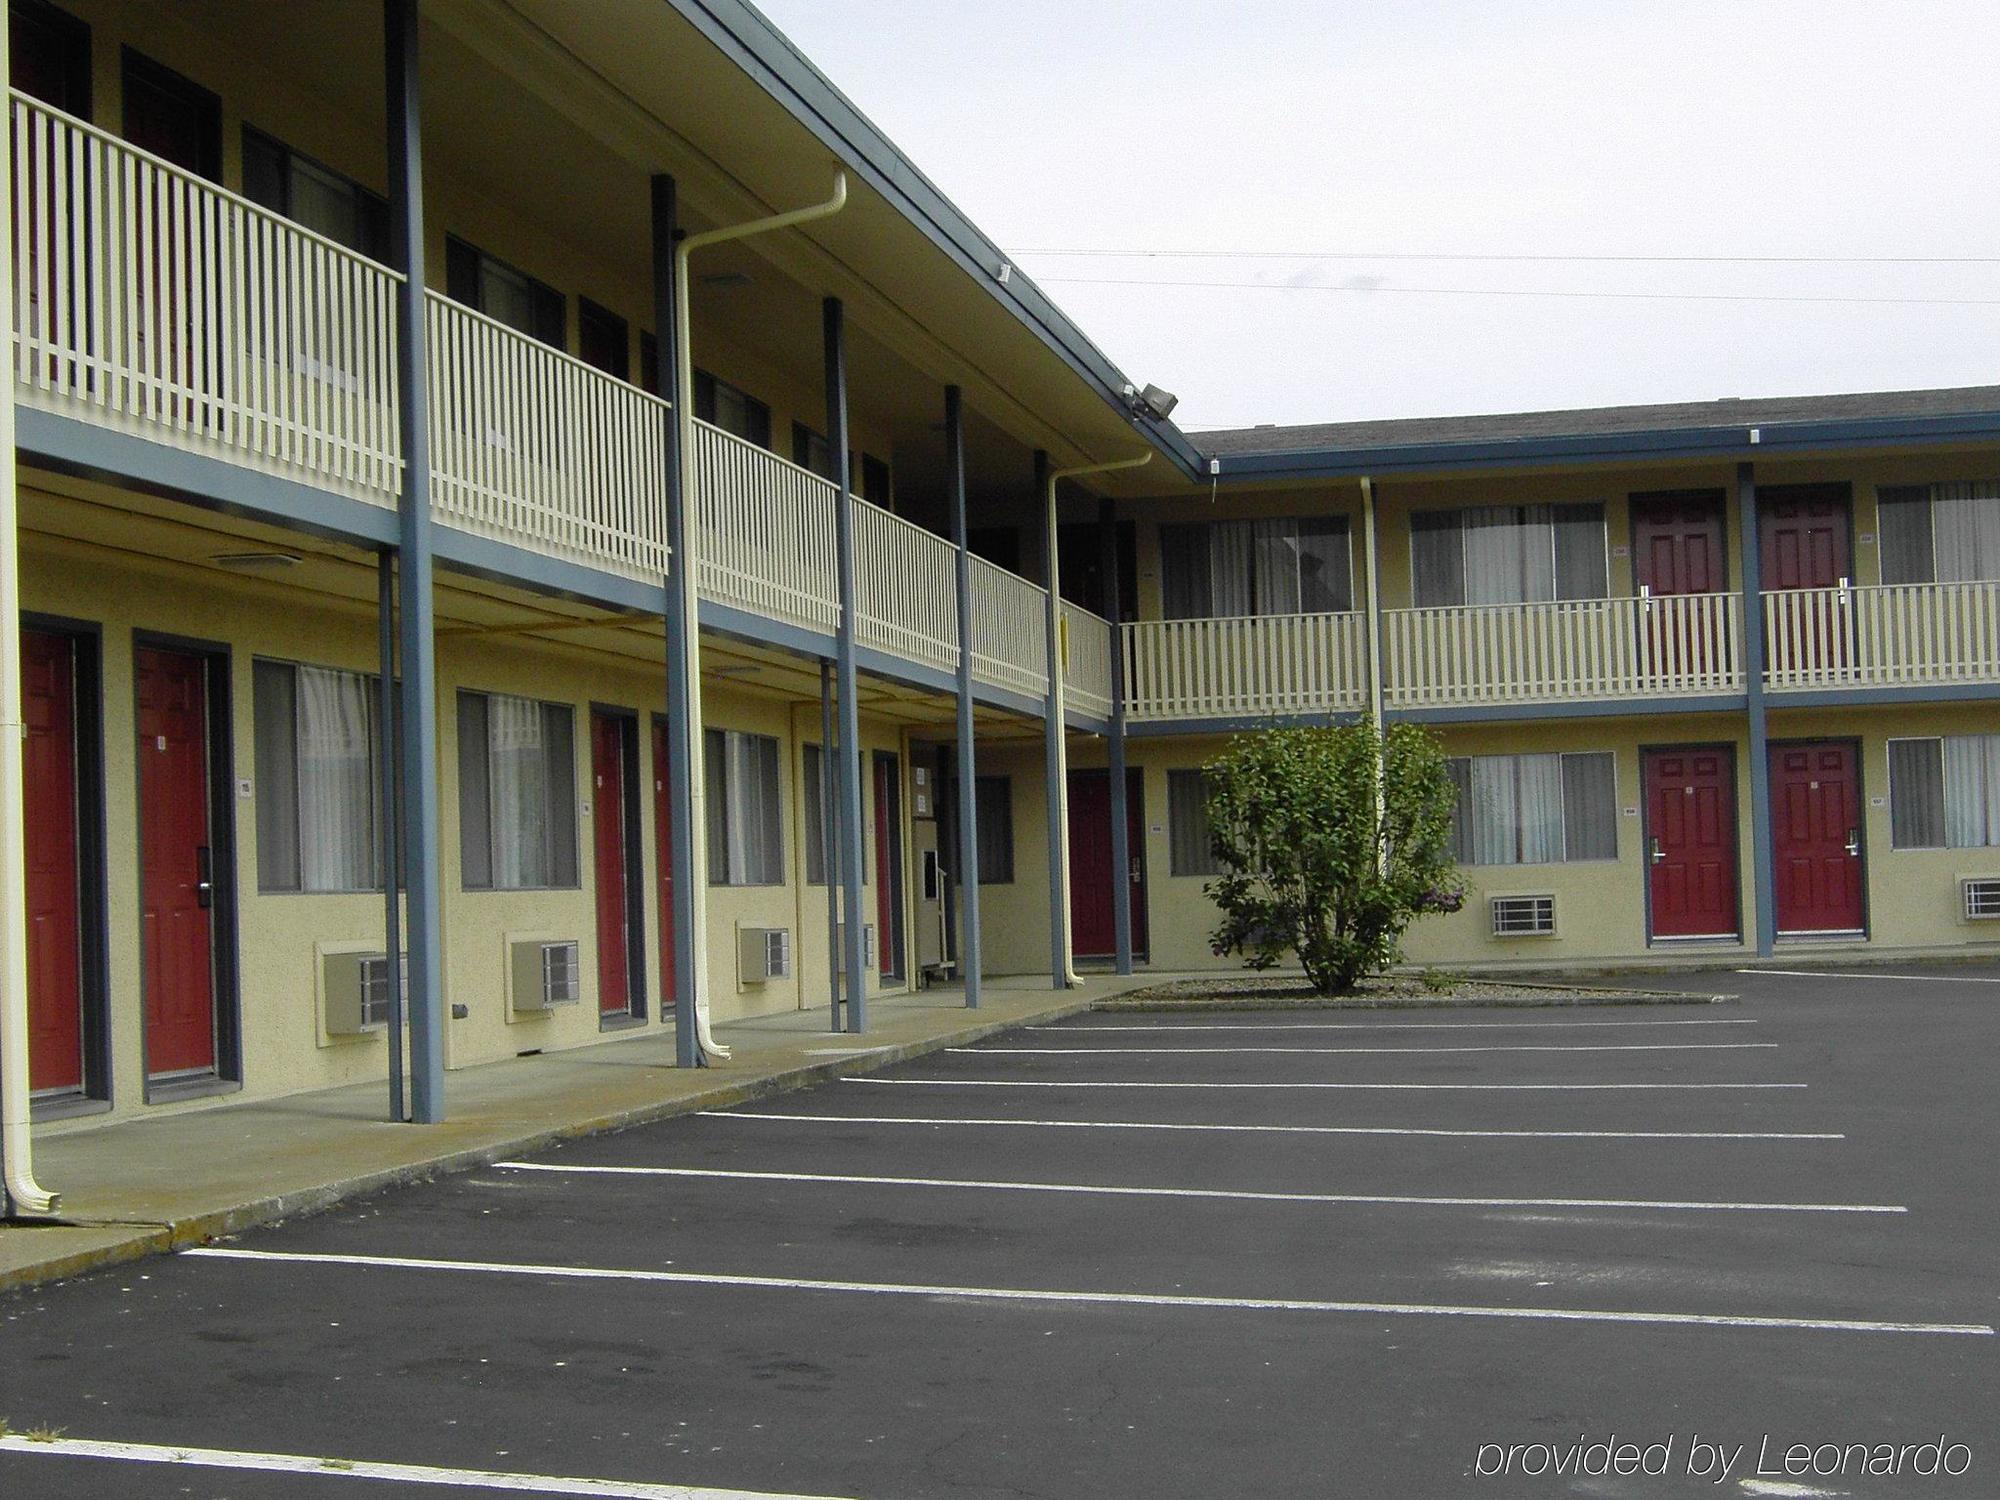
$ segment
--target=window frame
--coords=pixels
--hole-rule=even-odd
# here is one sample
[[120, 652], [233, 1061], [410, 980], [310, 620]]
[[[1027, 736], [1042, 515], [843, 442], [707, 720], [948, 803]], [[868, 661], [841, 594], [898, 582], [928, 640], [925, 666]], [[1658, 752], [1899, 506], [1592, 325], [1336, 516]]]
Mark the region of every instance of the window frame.
[[[385, 197], [352, 175], [339, 170], [315, 156], [295, 148], [278, 135], [244, 121], [241, 128], [244, 196], [304, 229], [341, 244], [351, 252], [386, 266], [390, 255], [389, 203]], [[294, 215], [292, 165], [298, 162], [348, 188], [355, 196], [363, 245], [350, 244], [305, 224]], [[265, 202], [253, 188], [251, 162], [255, 150], [269, 149], [277, 158], [280, 203]]]
[[[515, 264], [489, 252], [472, 241], [454, 233], [446, 233], [446, 296], [515, 332], [562, 353], [568, 353], [568, 297], [558, 289]], [[524, 330], [498, 316], [485, 305], [483, 272], [489, 267], [519, 280], [527, 291], [534, 313], [535, 330]]]
[[[24, 88], [23, 93], [49, 107], [63, 111], [88, 123], [94, 118], [93, 87], [92, 29], [89, 23], [46, 0], [9, 0], [8, 17], [11, 32], [17, 19], [31, 29], [40, 29], [55, 51], [58, 70], [64, 74], [64, 92], [75, 97], [65, 101], [49, 100]], [[15, 56], [24, 51], [16, 33], [11, 45]]]
[[[1168, 773], [1168, 806], [1169, 878], [1209, 879], [1226, 873], [1214, 855], [1211, 841], [1212, 821], [1207, 810], [1210, 790], [1208, 774], [1203, 768], [1169, 768]], [[1204, 852], [1198, 869], [1184, 868], [1179, 857], [1182, 851], [1182, 840], [1179, 822], [1182, 806], [1177, 796], [1176, 787], [1185, 788], [1190, 778], [1199, 783], [1204, 837], [1202, 844]]]
[[[251, 658], [251, 727], [255, 798], [252, 811], [253, 837], [258, 856], [257, 889], [258, 896], [382, 895], [382, 839], [384, 818], [395, 812], [384, 803], [381, 771], [384, 746], [380, 674], [254, 653]], [[368, 728], [370, 850], [375, 872], [375, 883], [361, 886], [309, 887], [304, 882], [304, 810], [301, 798], [301, 752], [297, 721], [300, 700], [299, 673], [308, 668], [362, 680], [369, 709]], [[273, 778], [265, 762], [263, 670], [284, 670], [291, 677], [290, 778], [293, 856], [297, 863], [293, 885], [272, 885], [264, 855], [265, 818], [271, 805], [263, 789]], [[392, 717], [401, 720], [400, 694], [392, 695]], [[406, 860], [405, 840], [397, 839], [398, 862]]]
[[[1165, 619], [1204, 619], [1227, 618], [1265, 619], [1327, 614], [1338, 615], [1357, 613], [1357, 561], [1355, 527], [1352, 518], [1343, 512], [1328, 514], [1238, 518], [1160, 523], [1160, 590]], [[1214, 613], [1215, 586], [1212, 539], [1215, 528], [1226, 526], [1248, 528], [1276, 522], [1288, 522], [1301, 534], [1305, 526], [1338, 528], [1346, 567], [1347, 608], [1343, 610], [1314, 610], [1280, 611], [1266, 609], [1256, 597], [1265, 587], [1262, 569], [1257, 566], [1253, 532], [1250, 553], [1252, 568], [1250, 581], [1253, 603], [1249, 616], [1219, 616]], [[1166, 615], [1169, 531], [1199, 534], [1205, 566], [1204, 591], [1209, 614]], [[1295, 576], [1295, 591], [1303, 595], [1303, 582]]]
[[[1948, 767], [1947, 741], [1958, 739], [1992, 739], [2000, 736], [1973, 734], [1894, 735], [1885, 740], [1885, 763], [1888, 781], [1891, 846], [1892, 852], [1933, 852], [2000, 848], [2000, 840], [1984, 837], [1980, 843], [1952, 843], [1953, 813], [1951, 783]], [[1941, 842], [1903, 844], [1896, 841], [1897, 784], [1895, 747], [1901, 744], [1930, 744], [1936, 747]], [[1988, 775], [1981, 826], [1990, 825], [1996, 800], [2000, 800], [2000, 766]]]
[[[695, 418], [747, 443], [774, 452], [772, 412], [770, 406], [746, 390], [700, 367], [693, 370], [692, 408]], [[750, 433], [739, 433], [718, 419], [722, 397], [725, 393], [742, 403]]]
[[[1474, 859], [1469, 844], [1461, 851], [1458, 836], [1458, 818], [1455, 813], [1449, 851], [1458, 865], [1475, 868], [1541, 868], [1555, 865], [1614, 864], [1620, 861], [1619, 812], [1616, 750], [1601, 750], [1504, 752], [1447, 756], [1447, 770], [1456, 783], [1456, 773], [1450, 769], [1461, 762], [1467, 764], [1466, 789], [1461, 805], [1469, 819], [1474, 784], [1470, 769], [1472, 761], [1501, 759], [1515, 762], [1515, 780], [1519, 786], [1519, 761], [1530, 756], [1553, 755], [1558, 759], [1556, 802], [1556, 843], [1561, 852], [1555, 860], [1529, 860], [1519, 857], [1523, 826], [1517, 818], [1514, 830], [1515, 859], [1500, 861]], [[1610, 798], [1608, 811], [1612, 853], [1572, 857], [1570, 850], [1568, 795], [1568, 761], [1589, 757], [1605, 757], [1611, 761]]]
[[[582, 840], [577, 782], [576, 704], [484, 689], [459, 687], [455, 696], [457, 744], [456, 765], [461, 769], [457, 793], [459, 807], [460, 889], [468, 894], [573, 891], [582, 890]], [[567, 717], [569, 774], [565, 785], [544, 765], [544, 783], [552, 808], [558, 792], [567, 797], [567, 812], [561, 823], [568, 831], [568, 880], [533, 884], [500, 884], [494, 877], [494, 827], [491, 702], [498, 697], [536, 705], [542, 712], [545, 732], [549, 713], [559, 713]], [[481, 748], [486, 806], [484, 820], [486, 881], [475, 884], [469, 877], [465, 852], [469, 829], [465, 813], [467, 786], [463, 771], [466, 749], [463, 731], [466, 700], [477, 698], [486, 703], [486, 739]], [[556, 850], [554, 864], [560, 868], [563, 850]]]
[[[1611, 598], [1611, 547], [1609, 539], [1610, 506], [1601, 500], [1568, 500], [1479, 505], [1427, 507], [1410, 512], [1405, 529], [1405, 548], [1410, 607], [1415, 609], [1478, 608], [1516, 608], [1549, 603], [1577, 602], [1588, 598]], [[1541, 507], [1557, 512], [1566, 509], [1597, 509], [1604, 593], [1600, 596], [1555, 596], [1548, 600], [1521, 600], [1472, 605], [1465, 600], [1467, 573], [1463, 547], [1464, 517], [1473, 511], [1511, 509], [1522, 512]], [[1460, 532], [1460, 599], [1455, 603], [1426, 603], [1417, 598], [1418, 574], [1416, 552], [1419, 517], [1455, 516], [1455, 528]], [[1551, 581], [1560, 579], [1560, 556], [1557, 550], [1559, 519], [1549, 522]]]
[[[592, 369], [624, 383], [631, 383], [631, 327], [629, 321], [608, 307], [580, 293], [577, 298], [577, 358]], [[616, 350], [611, 367], [598, 364], [588, 356], [589, 331], [593, 324], [597, 325], [608, 338], [615, 334], [612, 347]]]
[[[763, 732], [710, 726], [704, 728], [703, 762], [706, 779], [720, 778], [720, 788], [704, 787], [704, 798], [705, 810], [708, 886], [735, 889], [780, 888], [790, 883], [786, 866], [784, 760], [781, 737]], [[777, 800], [768, 826], [775, 837], [775, 847], [762, 852], [771, 860], [767, 878], [736, 878], [728, 869], [727, 850], [734, 792], [730, 772], [733, 759], [728, 750], [732, 740], [756, 742], [769, 750], [771, 786]], [[720, 817], [723, 847], [719, 852], [715, 845], [715, 822]], [[722, 753], [718, 756], [710, 737], [720, 737]]]

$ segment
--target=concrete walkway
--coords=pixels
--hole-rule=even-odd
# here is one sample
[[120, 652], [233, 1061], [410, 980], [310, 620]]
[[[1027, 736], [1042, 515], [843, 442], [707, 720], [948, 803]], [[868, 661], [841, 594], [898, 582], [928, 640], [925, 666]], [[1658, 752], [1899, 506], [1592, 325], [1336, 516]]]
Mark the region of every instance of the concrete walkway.
[[717, 1027], [717, 1041], [733, 1050], [730, 1061], [703, 1070], [674, 1067], [672, 1029], [662, 1026], [590, 1047], [466, 1068], [447, 1075], [447, 1122], [426, 1128], [386, 1121], [387, 1084], [380, 1082], [37, 1136], [37, 1176], [62, 1197], [60, 1225], [0, 1224], [0, 1291], [25, 1287], [212, 1238], [250, 1226], [316, 1211], [351, 1196], [516, 1155], [559, 1137], [593, 1133], [793, 1089], [831, 1076], [867, 1071], [1024, 1024], [1074, 1014], [1099, 999], [1174, 976], [1087, 975], [1078, 990], [1054, 992], [1045, 978], [988, 979], [979, 1011], [967, 1011], [956, 985], [870, 1001], [867, 1035], [830, 1034], [826, 1007]]

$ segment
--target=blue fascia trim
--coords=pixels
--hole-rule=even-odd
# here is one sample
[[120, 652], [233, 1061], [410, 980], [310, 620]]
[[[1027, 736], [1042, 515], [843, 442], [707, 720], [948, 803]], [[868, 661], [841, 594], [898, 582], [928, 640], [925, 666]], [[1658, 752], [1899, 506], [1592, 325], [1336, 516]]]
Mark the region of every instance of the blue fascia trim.
[[2000, 701], [2000, 682], [1940, 684], [1882, 688], [1866, 687], [1773, 691], [1767, 687], [1764, 700], [1767, 711], [1773, 713], [1793, 708], [1858, 707], [1887, 704], [1912, 704], [1978, 701]]
[[395, 545], [399, 534], [396, 511], [139, 435], [26, 406], [16, 406], [16, 441], [21, 458], [29, 464], [333, 540], [373, 548]]
[[1179, 719], [1126, 721], [1125, 734], [1128, 739], [1246, 733], [1282, 727], [1321, 727], [1359, 722], [1360, 713], [1351, 711], [1314, 714], [1192, 717]]
[[541, 593], [637, 613], [664, 616], [667, 601], [664, 584], [648, 584], [607, 573], [583, 564], [546, 557], [512, 545], [439, 524], [434, 527], [434, 553], [441, 565], [498, 583], [526, 587]]
[[1743, 694], [1589, 700], [1572, 702], [1447, 706], [1427, 708], [1387, 708], [1390, 721], [1435, 724], [1536, 721], [1564, 719], [1624, 717], [1743, 712], [1748, 701]]
[[1682, 457], [1737, 461], [1778, 453], [1943, 442], [2000, 442], [2000, 412], [1920, 418], [1891, 418], [1759, 426], [1760, 441], [1750, 442], [1751, 424], [1712, 428], [1655, 430], [1607, 434], [1387, 446], [1359, 449], [1225, 455], [1219, 458], [1222, 480], [1308, 479], [1469, 468], [1553, 466], [1568, 463], [1649, 462]]
[[1100, 736], [1108, 736], [1111, 729], [1111, 720], [1070, 706], [1065, 703], [1064, 721], [1067, 728]]
[[[742, 0], [665, 0], [830, 149], [838, 159], [895, 206], [967, 275], [1013, 314], [1121, 414], [1130, 415], [1123, 391], [1128, 379], [1017, 265], [1004, 286], [994, 278], [995, 266], [1012, 259], [993, 243], [765, 17]], [[1206, 473], [1206, 459], [1172, 423], [1133, 419], [1134, 428], [1190, 479]]]

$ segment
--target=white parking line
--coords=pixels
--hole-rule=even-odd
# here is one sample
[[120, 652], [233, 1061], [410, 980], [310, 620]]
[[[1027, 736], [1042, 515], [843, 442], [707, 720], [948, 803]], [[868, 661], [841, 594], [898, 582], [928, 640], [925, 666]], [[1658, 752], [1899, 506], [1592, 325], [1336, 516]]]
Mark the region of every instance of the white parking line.
[[1361, 1046], [1343, 1047], [1301, 1046], [1085, 1047], [1061, 1048], [1020, 1048], [969, 1046], [944, 1048], [948, 1052], [994, 1056], [1113, 1055], [1214, 1055], [1243, 1054], [1330, 1055], [1513, 1053], [1571, 1053], [1646, 1052], [1712, 1050], [1776, 1050], [1778, 1043], [1748, 1043], [1554, 1044], [1509, 1044], [1449, 1046]]
[[1832, 1141], [1847, 1139], [1843, 1133], [1772, 1132], [1452, 1129], [1438, 1128], [1056, 1120], [1039, 1119], [888, 1117], [768, 1113], [739, 1110], [697, 1111], [700, 1116], [717, 1119], [845, 1124], [1085, 1129], [1467, 1138]]
[[1719, 1327], [1800, 1331], [1995, 1336], [1993, 1325], [1641, 1311], [1261, 1298], [866, 1282], [677, 1271], [622, 1269], [206, 1247], [180, 1252], [182, 1256], [274, 1264], [327, 1265], [510, 1276], [807, 1291], [954, 1300], [1140, 1306], [1249, 1312], [1276, 1311]]
[[1904, 1214], [1908, 1208], [1896, 1205], [1816, 1203], [1332, 1193], [1081, 1184], [657, 1166], [596, 1165], [505, 1161], [494, 1164], [498, 1169], [559, 1174], [798, 1183], [828, 1185], [953, 1189], [1088, 1196], [1159, 1198], [1239, 1202], [1440, 1207], [1588, 1209], [1866, 1214]]
[[837, 1082], [881, 1086], [1032, 1088], [1280, 1090], [1423, 1091], [1702, 1091], [1804, 1089], [1809, 1085], [1799, 1082], [1590, 1083], [1481, 1084], [1464, 1083], [1327, 1082], [1323, 1081], [1289, 1082], [1038, 1080], [932, 1079], [894, 1079], [874, 1077], [842, 1077]]
[[633, 1481], [536, 1475], [518, 1472], [473, 1470], [317, 1456], [67, 1438], [40, 1440], [17, 1435], [0, 1437], [0, 1452], [201, 1468], [316, 1475], [323, 1478], [383, 1481], [422, 1486], [510, 1491], [550, 1496], [597, 1497], [601, 1500], [817, 1500], [808, 1496]]
[[1772, 969], [1739, 969], [1738, 973], [1817, 979], [1878, 980], [1890, 980], [1906, 982], [1930, 982], [1988, 984], [2000, 984], [2000, 977], [1985, 976], [1906, 975], [1817, 971], [1792, 971]]
[[1684, 1026], [1740, 1026], [1760, 1024], [1755, 1018], [1705, 1018], [1697, 1019], [1636, 1019], [1520, 1022], [1516, 1021], [1443, 1022], [1383, 1021], [1333, 1022], [1196, 1022], [1111, 1024], [1033, 1024], [1018, 1029], [1029, 1031], [1083, 1032], [1262, 1031], [1306, 1030], [1310, 1031], [1375, 1030], [1539, 1029]]

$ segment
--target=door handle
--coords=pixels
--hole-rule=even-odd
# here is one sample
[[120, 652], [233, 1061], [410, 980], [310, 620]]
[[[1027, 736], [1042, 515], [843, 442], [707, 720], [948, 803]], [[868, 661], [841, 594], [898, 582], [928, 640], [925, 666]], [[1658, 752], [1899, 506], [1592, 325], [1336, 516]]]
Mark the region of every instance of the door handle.
[[1847, 833], [1845, 848], [1847, 853], [1851, 857], [1858, 857], [1860, 852], [1860, 838], [1858, 828], [1850, 828]]
[[1140, 859], [1135, 856], [1130, 861], [1130, 882], [1134, 885], [1142, 884], [1142, 867]]
[[1652, 864], [1658, 864], [1664, 862], [1667, 856], [1660, 838], [1656, 836], [1649, 839], [1649, 859]]
[[213, 902], [212, 857], [210, 847], [200, 845], [196, 850], [196, 883], [195, 888], [197, 904], [200, 909], [211, 909]]

